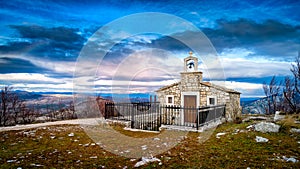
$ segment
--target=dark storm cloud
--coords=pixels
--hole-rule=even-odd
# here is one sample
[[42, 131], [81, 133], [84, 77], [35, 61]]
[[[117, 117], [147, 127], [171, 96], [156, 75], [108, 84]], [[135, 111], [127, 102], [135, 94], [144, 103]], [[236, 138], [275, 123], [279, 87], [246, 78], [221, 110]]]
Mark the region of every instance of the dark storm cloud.
[[4, 45], [0, 45], [0, 51], [2, 54], [4, 53], [8, 54], [6, 53], [17, 53], [25, 51], [27, 51], [27, 49], [33, 44], [29, 42], [15, 42], [11, 41], [13, 42], [6, 42], [8, 43]]
[[0, 73], [44, 73], [49, 72], [49, 70], [39, 67], [33, 64], [29, 61], [21, 59], [16, 58], [12, 58], [5, 57], [1, 58], [0, 59]]
[[[263, 22], [259, 23], [253, 20], [243, 19], [236, 20], [232, 21], [224, 20], [217, 20], [217, 26], [214, 28], [202, 28], [203, 33], [207, 36], [219, 53], [221, 53], [224, 49], [233, 48], [245, 48], [253, 51], [256, 53], [253, 55], [258, 55], [271, 56], [277, 59], [283, 57], [288, 60], [294, 58], [293, 54], [297, 52], [300, 48], [300, 26], [295, 26], [287, 24], [282, 23], [278, 21], [272, 20], [267, 20]], [[136, 42], [131, 46], [137, 46], [153, 48], [158, 48], [173, 51], [186, 51], [190, 50], [187, 45], [171, 37], [167, 36], [164, 36], [151, 41], [151, 43], [145, 42]], [[193, 39], [192, 37], [195, 36], [195, 32], [188, 31], [175, 34], [173, 36], [183, 37]], [[197, 39], [196, 41], [190, 43], [200, 43], [200, 46], [205, 46], [207, 45], [205, 40]], [[126, 48], [127, 45], [118, 45], [117, 48]], [[116, 50], [114, 51], [122, 53], [122, 50]]]
[[[183, 43], [178, 40], [168, 36], [164, 36], [162, 37], [148, 41], [133, 41], [130, 39], [126, 39], [122, 41], [119, 43], [115, 44], [105, 56], [103, 61], [108, 61], [112, 63], [118, 63], [126, 57], [132, 54], [141, 49], [143, 50], [152, 48], [155, 49], [160, 49], [174, 52], [181, 51], [190, 51], [190, 49]], [[166, 57], [163, 54], [162, 57]], [[96, 46], [93, 47], [96, 48]]]
[[164, 37], [152, 41], [151, 44], [148, 44], [149, 47], [157, 48], [173, 51], [188, 51], [189, 49], [186, 45], [178, 40], [168, 36], [164, 36]]
[[[272, 60], [272, 59], [288, 61], [292, 61], [300, 47], [300, 26], [295, 26], [272, 20], [266, 20], [262, 22], [247, 19], [229, 20], [222, 19], [217, 21], [217, 24], [215, 28], [203, 28], [202, 31], [208, 38], [219, 53], [222, 53], [225, 49], [244, 48], [254, 52], [247, 57], [262, 56]], [[120, 43], [114, 46], [105, 57], [105, 59], [114, 59], [114, 62], [119, 62], [124, 57], [134, 52], [135, 50], [149, 48], [157, 48], [170, 51], [180, 51], [185, 52], [190, 50], [187, 45], [172, 37], [185, 37], [185, 39], [191, 39], [190, 43], [196, 43], [204, 48], [200, 50], [211, 54], [211, 46], [207, 43], [206, 39], [194, 39], [195, 32], [187, 31], [177, 33], [171, 36], [165, 36], [159, 37], [150, 41], [138, 41], [124, 40]]]
[[49, 39], [55, 41], [71, 43], [75, 43], [82, 42], [83, 38], [79, 35], [76, 32], [80, 31], [77, 29], [62, 27], [46, 28], [41, 26], [31, 25], [30, 26], [24, 25], [11, 25], [10, 27], [17, 30], [21, 35], [23, 38], [38, 39], [45, 39], [43, 38]]
[[271, 20], [267, 20], [261, 23], [258, 23], [252, 20], [242, 19], [233, 21], [221, 20], [217, 21], [218, 26], [214, 29], [208, 28], [203, 29], [203, 31], [208, 37], [212, 42], [219, 52], [226, 48], [247, 48], [255, 51], [255, 55], [265, 55], [275, 57], [286, 57], [286, 59], [290, 59], [294, 57], [290, 56], [298, 51], [300, 48], [300, 27], [281, 23], [282, 22]]
[[6, 44], [0, 46], [0, 52], [3, 54], [8, 54], [12, 53], [17, 54], [17, 53], [31, 55], [30, 56], [51, 58], [61, 60], [75, 60], [77, 57], [85, 41], [85, 38], [77, 33], [80, 30], [71, 28], [64, 27], [60, 27], [48, 28], [40, 26], [24, 25], [11, 25], [10, 27], [18, 31], [21, 37], [16, 38], [17, 40], [7, 40]]

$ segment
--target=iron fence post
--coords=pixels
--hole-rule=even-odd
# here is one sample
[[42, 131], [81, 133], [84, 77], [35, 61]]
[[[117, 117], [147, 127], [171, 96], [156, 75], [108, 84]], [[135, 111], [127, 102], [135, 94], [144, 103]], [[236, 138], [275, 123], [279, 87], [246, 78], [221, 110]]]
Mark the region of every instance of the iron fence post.
[[199, 113], [198, 109], [194, 110], [196, 111], [196, 127], [198, 131], [199, 129]]
[[134, 128], [134, 114], [135, 110], [134, 106], [131, 112], [130, 110], [131, 116], [131, 128]]

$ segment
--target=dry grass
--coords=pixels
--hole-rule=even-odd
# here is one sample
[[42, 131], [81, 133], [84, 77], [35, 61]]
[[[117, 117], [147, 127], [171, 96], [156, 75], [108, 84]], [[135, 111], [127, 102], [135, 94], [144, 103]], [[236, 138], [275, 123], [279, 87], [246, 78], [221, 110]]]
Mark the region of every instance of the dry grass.
[[[291, 157], [293, 156], [300, 160], [299, 144], [300, 138], [300, 134], [291, 133], [286, 130], [282, 130], [278, 133], [266, 134], [247, 130], [246, 127], [252, 123], [235, 124], [228, 123], [220, 126], [215, 130], [213, 135], [204, 143], [199, 143], [199, 133], [189, 133], [186, 138], [175, 147], [164, 153], [156, 156], [163, 162], [161, 166], [157, 162], [142, 166], [145, 168], [245, 168], [249, 167], [254, 168], [300, 168], [300, 162], [296, 163], [288, 162], [281, 160], [283, 156]], [[105, 166], [105, 168], [132, 168], [137, 161], [132, 161], [131, 159], [116, 155], [107, 151], [96, 144], [89, 138], [80, 126], [72, 125], [64, 125], [60, 126], [42, 127], [37, 129], [18, 131], [0, 132], [0, 168], [18, 168], [16, 167], [28, 168], [101, 168]], [[155, 137], [157, 133], [135, 132], [123, 130], [121, 126], [114, 126], [114, 129], [121, 133], [131, 137]], [[261, 136], [269, 139], [269, 143], [258, 143], [254, 140], [256, 136]], [[214, 136], [220, 132], [227, 133], [218, 139]], [[285, 122], [284, 125], [289, 127], [296, 124]], [[69, 133], [74, 133], [74, 136], [68, 136]]]
[[153, 137], [159, 135], [159, 133], [155, 132], [150, 132], [136, 131], [124, 130], [124, 126], [122, 125], [118, 125], [114, 124], [113, 126], [112, 124], [112, 128], [117, 131], [121, 134], [131, 137], [138, 138], [146, 138]]
[[294, 115], [286, 115], [285, 119], [283, 119], [283, 120], [279, 122], [283, 127], [284, 128], [288, 129], [287, 130], [293, 127], [294, 128], [300, 128], [300, 124], [296, 124], [295, 121], [295, 120], [299, 120], [300, 119], [300, 115], [296, 114]]

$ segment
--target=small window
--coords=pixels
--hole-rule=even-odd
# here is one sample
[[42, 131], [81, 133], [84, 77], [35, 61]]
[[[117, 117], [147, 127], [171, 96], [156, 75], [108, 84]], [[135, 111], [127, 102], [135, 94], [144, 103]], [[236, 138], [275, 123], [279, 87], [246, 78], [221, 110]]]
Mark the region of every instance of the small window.
[[168, 104], [172, 104], [173, 102], [173, 97], [170, 97], [169, 95], [168, 100]]
[[215, 96], [209, 96], [207, 99], [207, 105], [212, 106], [212, 105], [216, 105], [217, 104], [217, 100]]
[[166, 104], [169, 105], [174, 105], [174, 96], [172, 95], [167, 95], [166, 98]]
[[209, 105], [215, 105], [215, 98], [209, 98]]

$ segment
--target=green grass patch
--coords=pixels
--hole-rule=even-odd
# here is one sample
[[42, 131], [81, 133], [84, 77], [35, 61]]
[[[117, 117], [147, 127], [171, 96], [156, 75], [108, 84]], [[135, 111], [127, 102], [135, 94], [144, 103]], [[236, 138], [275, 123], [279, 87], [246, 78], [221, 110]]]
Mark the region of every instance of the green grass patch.
[[[163, 162], [160, 166], [157, 162], [142, 166], [142, 168], [248, 168], [300, 168], [300, 162], [296, 163], [288, 162], [281, 160], [282, 156], [291, 157], [295, 157], [300, 161], [300, 143], [299, 145], [300, 138], [299, 134], [289, 132], [289, 128], [294, 126], [294, 124], [286, 123], [280, 123], [285, 127], [278, 133], [261, 133], [253, 131], [249, 131], [245, 128], [253, 123], [251, 122], [238, 124], [232, 123], [226, 123], [218, 126], [209, 139], [202, 143], [198, 139], [204, 134], [191, 132], [187, 134], [187, 137], [176, 146], [169, 150], [156, 156]], [[133, 168], [135, 164], [139, 159], [135, 161], [125, 157], [116, 155], [107, 151], [94, 143], [92, 139], [89, 138], [81, 127], [76, 125], [59, 125], [27, 130], [2, 132], [0, 134], [0, 168], [15, 168], [19, 167], [26, 168], [122, 168]], [[155, 137], [159, 133], [139, 132], [124, 130], [123, 126], [115, 125], [113, 128], [120, 133], [130, 137], [141, 138]], [[268, 138], [270, 142], [264, 143], [257, 143], [254, 138], [257, 136]], [[216, 138], [216, 134], [221, 132], [226, 134]], [[75, 136], [67, 136], [72, 132]]]

